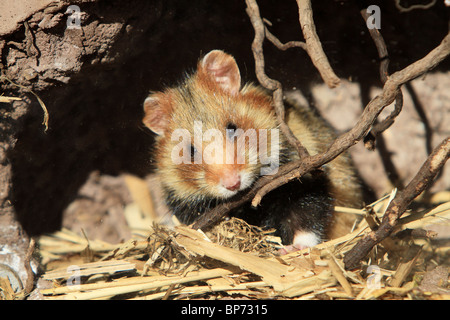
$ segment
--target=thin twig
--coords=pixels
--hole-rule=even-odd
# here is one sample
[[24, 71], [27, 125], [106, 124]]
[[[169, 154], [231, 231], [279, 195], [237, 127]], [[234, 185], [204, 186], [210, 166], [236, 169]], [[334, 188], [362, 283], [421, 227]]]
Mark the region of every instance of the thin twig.
[[322, 47], [319, 37], [318, 37], [313, 19], [311, 4], [310, 0], [297, 0], [297, 3], [299, 11], [299, 20], [306, 43], [307, 47], [307, 51], [314, 65], [321, 75], [325, 83], [331, 88], [337, 87], [340, 83], [340, 79], [336, 75], [331, 67]]
[[[389, 116], [380, 122], [376, 120], [371, 130], [364, 138], [364, 145], [367, 149], [372, 151], [376, 148], [380, 154], [383, 165], [393, 186], [401, 189], [405, 188], [403, 184], [396, 168], [392, 161], [391, 156], [383, 137], [381, 134], [393, 124], [396, 118], [400, 113], [403, 107], [403, 97], [401, 89], [399, 89], [396, 98], [394, 109]], [[380, 61], [379, 71], [380, 79], [383, 85], [387, 81], [389, 74], [389, 57], [387, 47], [383, 37], [377, 28], [367, 28], [373, 40], [377, 50]], [[370, 16], [366, 9], [360, 10], [360, 12], [365, 22], [366, 22]]]
[[371, 231], [352, 248], [344, 257], [345, 269], [351, 269], [356, 268], [361, 260], [367, 255], [374, 246], [382, 241], [392, 233], [396, 225], [398, 220], [405, 211], [411, 202], [427, 188], [444, 165], [450, 156], [450, 136], [443, 140], [439, 146], [435, 148], [431, 155], [427, 159], [419, 171], [403, 191], [399, 192], [388, 207], [380, 225], [376, 231]]
[[1, 75], [0, 76], [0, 81], [4, 81], [5, 80], [9, 82], [10, 84], [19, 88], [27, 91], [34, 95], [38, 101], [43, 111], [44, 115], [42, 124], [45, 126], [44, 132], [48, 131], [49, 115], [48, 111], [46, 107], [46, 106], [40, 97], [32, 90], [27, 87], [17, 84], [12, 81], [5, 76]]
[[283, 101], [283, 92], [281, 83], [268, 77], [265, 73], [265, 67], [264, 56], [262, 47], [265, 36], [265, 26], [259, 12], [259, 8], [255, 0], [246, 0], [247, 7], [246, 11], [249, 16], [255, 32], [255, 36], [252, 45], [252, 49], [255, 61], [255, 68], [258, 81], [266, 88], [273, 91], [273, 99], [276, 113], [280, 126], [281, 131], [292, 146], [296, 148], [300, 158], [309, 156], [308, 152], [294, 135], [285, 122], [285, 111]]
[[31, 267], [31, 261], [33, 253], [35, 249], [35, 239], [31, 237], [24, 261], [24, 265], [27, 275], [27, 277], [24, 290], [26, 296], [27, 295], [33, 290], [34, 286], [34, 274]]
[[421, 9], [425, 10], [428, 9], [436, 4], [436, 0], [431, 0], [431, 2], [425, 5], [426, 4], [416, 4], [412, 5], [409, 7], [403, 7], [400, 2], [402, 0], [395, 0], [395, 4], [398, 10], [403, 13], [411, 11], [417, 9]]
[[[365, 147], [370, 150], [375, 150], [375, 141], [377, 136], [386, 130], [394, 123], [395, 119], [400, 113], [403, 107], [403, 97], [401, 89], [399, 88], [396, 98], [394, 109], [389, 116], [379, 123], [375, 123], [372, 129], [366, 137], [365, 136], [364, 143]], [[368, 28], [369, 33], [373, 40], [377, 49], [380, 62], [380, 78], [383, 84], [387, 81], [389, 74], [388, 68], [389, 66], [389, 57], [387, 47], [385, 42], [381, 34], [377, 28]], [[360, 12], [365, 22], [370, 16], [366, 9], [360, 10]]]
[[267, 27], [265, 27], [265, 37], [274, 45], [279, 49], [283, 51], [284, 51], [291, 48], [299, 47], [307, 51], [307, 46], [305, 42], [299, 41], [290, 41], [286, 43], [282, 43], [278, 38], [269, 31]]

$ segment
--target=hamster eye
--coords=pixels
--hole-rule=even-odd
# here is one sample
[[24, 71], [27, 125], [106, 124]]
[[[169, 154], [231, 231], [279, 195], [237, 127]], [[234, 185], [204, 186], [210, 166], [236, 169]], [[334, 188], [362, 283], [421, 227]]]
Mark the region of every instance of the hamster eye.
[[191, 161], [193, 162], [194, 160], [195, 154], [198, 152], [196, 148], [194, 147], [196, 146], [191, 145], [190, 148]]
[[237, 126], [233, 123], [231, 122], [230, 121], [227, 125], [226, 129], [229, 130], [237, 130]]
[[233, 138], [236, 134], [237, 126], [233, 123], [231, 122], [227, 124], [226, 129], [227, 137], [229, 138]]

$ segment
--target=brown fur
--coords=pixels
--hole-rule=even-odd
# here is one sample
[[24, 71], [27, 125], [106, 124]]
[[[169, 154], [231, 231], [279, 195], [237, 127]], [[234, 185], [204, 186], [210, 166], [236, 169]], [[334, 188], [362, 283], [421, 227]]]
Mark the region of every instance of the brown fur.
[[[224, 131], [228, 124], [232, 123], [244, 130], [255, 129], [258, 134], [260, 129], [273, 129], [278, 127], [272, 100], [261, 88], [248, 84], [241, 89], [239, 71], [233, 57], [215, 49], [199, 62], [197, 72], [191, 76], [180, 86], [150, 95], [144, 103], [145, 116], [143, 120], [144, 124], [158, 135], [154, 157], [162, 182], [168, 193], [168, 201], [176, 200], [186, 204], [196, 204], [205, 199], [218, 199], [223, 196], [213, 187], [220, 182], [221, 178], [237, 170], [245, 169], [253, 175], [256, 181], [261, 164], [249, 164], [246, 160], [246, 164], [174, 164], [171, 157], [172, 150], [179, 141], [171, 141], [172, 132], [180, 127], [187, 129], [193, 138], [193, 121], [202, 121], [203, 130], [218, 128]], [[333, 132], [324, 121], [308, 110], [292, 107], [287, 110], [286, 119], [292, 131], [312, 155], [324, 151], [334, 137]], [[327, 175], [331, 184], [329, 188], [336, 205], [352, 206], [357, 207], [361, 205], [361, 191], [350, 158], [345, 154], [324, 166]], [[336, 237], [349, 230], [350, 221], [336, 215], [334, 221], [328, 229], [328, 237]], [[280, 135], [280, 145], [283, 152], [289, 155], [290, 160], [295, 160], [295, 154]], [[251, 151], [245, 150], [247, 156]]]
[[[348, 153], [346, 152], [324, 166], [330, 181], [330, 192], [335, 201], [334, 205], [347, 207], [358, 208], [363, 205], [361, 186], [351, 159]], [[312, 111], [304, 109], [300, 109], [294, 107], [289, 110], [287, 114], [287, 123], [294, 134], [303, 144], [311, 155], [326, 151], [330, 144], [336, 137], [333, 131], [322, 118], [314, 115]], [[336, 238], [345, 234], [350, 231], [355, 221], [355, 216], [351, 214], [335, 213], [333, 216], [333, 220], [327, 231], [328, 238]], [[293, 103], [291, 100], [287, 103]]]

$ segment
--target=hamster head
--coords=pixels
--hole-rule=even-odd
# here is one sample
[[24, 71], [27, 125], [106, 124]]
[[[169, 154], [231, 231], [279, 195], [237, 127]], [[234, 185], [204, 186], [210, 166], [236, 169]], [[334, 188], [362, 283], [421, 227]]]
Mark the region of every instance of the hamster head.
[[283, 144], [271, 98], [261, 89], [250, 84], [241, 87], [241, 79], [238, 67], [233, 57], [218, 49], [210, 52], [199, 61], [196, 73], [187, 77], [181, 85], [160, 92], [149, 94], [144, 103], [144, 124], [157, 135], [154, 155], [157, 169], [165, 188], [178, 199], [195, 202], [210, 199], [227, 199], [248, 188], [260, 175], [275, 173], [279, 165], [282, 151], [279, 147]]

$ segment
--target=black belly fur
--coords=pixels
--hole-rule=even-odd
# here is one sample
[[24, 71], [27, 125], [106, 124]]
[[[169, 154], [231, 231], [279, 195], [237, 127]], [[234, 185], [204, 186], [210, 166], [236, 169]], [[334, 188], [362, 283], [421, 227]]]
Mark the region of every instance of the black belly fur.
[[[281, 237], [283, 244], [287, 245], [292, 243], [294, 235], [297, 230], [312, 232], [322, 240], [324, 240], [325, 234], [325, 230], [330, 221], [333, 210], [333, 200], [330, 196], [328, 188], [329, 182], [324, 172], [313, 175], [308, 175], [298, 180], [292, 181], [272, 191], [262, 199], [260, 206], [253, 209], [249, 203], [229, 214], [235, 216], [244, 220], [251, 224], [265, 228], [273, 228], [277, 230], [275, 234]], [[180, 201], [169, 192], [167, 192], [167, 203], [177, 217], [182, 223], [189, 224], [193, 223], [201, 214], [221, 203], [218, 199], [206, 199], [195, 202]]]

